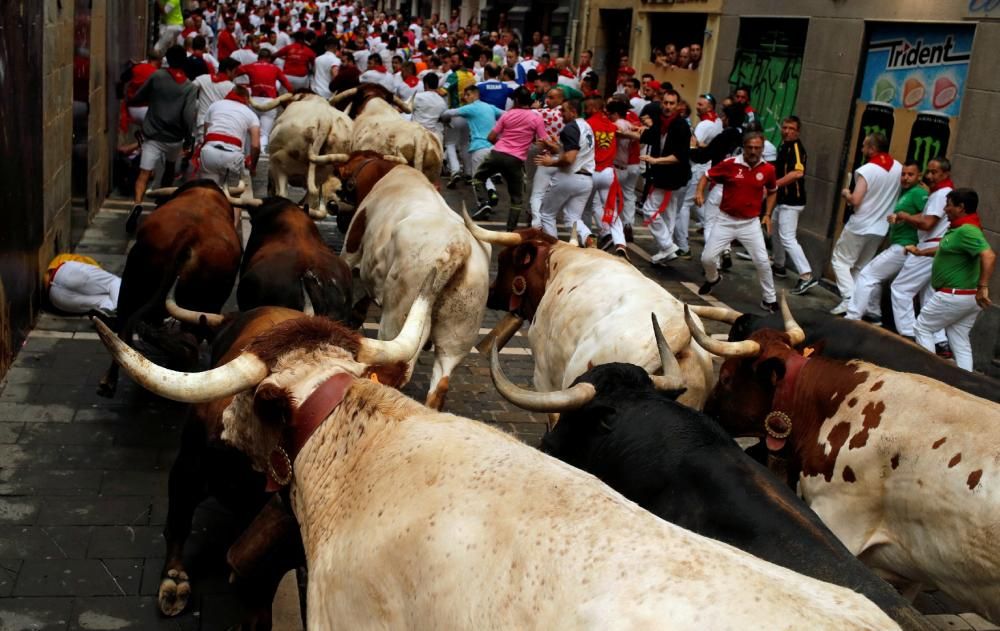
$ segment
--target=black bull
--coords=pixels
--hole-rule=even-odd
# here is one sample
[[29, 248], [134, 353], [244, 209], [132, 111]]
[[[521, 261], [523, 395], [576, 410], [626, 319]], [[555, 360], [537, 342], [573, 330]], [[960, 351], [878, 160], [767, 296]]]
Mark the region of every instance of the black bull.
[[[817, 353], [830, 358], [846, 360], [859, 359], [893, 370], [923, 375], [991, 401], [1000, 402], [1000, 380], [964, 370], [909, 341], [882, 328], [864, 322], [837, 318], [816, 309], [796, 310], [795, 317], [807, 336], [800, 348], [813, 347]], [[745, 314], [739, 317], [731, 327], [729, 341], [747, 340], [754, 331], [765, 329], [784, 330], [781, 313], [764, 316]]]
[[812, 511], [794, 493], [743, 452], [712, 418], [679, 404], [655, 388], [643, 369], [629, 364], [607, 364], [593, 368], [575, 381], [594, 384], [597, 394], [585, 407], [563, 413], [556, 427], [544, 436], [541, 450], [594, 475], [635, 503], [664, 519], [692, 531], [733, 545], [758, 557], [819, 580], [841, 585], [863, 594], [906, 629], [931, 629], [899, 594], [854, 557]]

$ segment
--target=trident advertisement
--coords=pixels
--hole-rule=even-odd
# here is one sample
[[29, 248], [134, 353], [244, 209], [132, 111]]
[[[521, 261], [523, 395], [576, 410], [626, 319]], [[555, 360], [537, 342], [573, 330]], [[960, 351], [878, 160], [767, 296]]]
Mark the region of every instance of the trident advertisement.
[[950, 118], [958, 116], [972, 48], [974, 25], [881, 24], [872, 26], [860, 99], [864, 101], [884, 103], [895, 109], [938, 113]]

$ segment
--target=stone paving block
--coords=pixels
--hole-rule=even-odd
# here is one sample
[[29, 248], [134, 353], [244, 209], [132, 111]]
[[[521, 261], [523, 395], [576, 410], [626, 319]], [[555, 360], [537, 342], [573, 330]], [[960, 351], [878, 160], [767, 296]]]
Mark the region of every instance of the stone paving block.
[[27, 423], [50, 422], [65, 423], [71, 421], [75, 413], [74, 407], [66, 404], [55, 404], [17, 403], [6, 401], [0, 403], [0, 421], [13, 422], [22, 421]]
[[34, 631], [65, 631], [69, 623], [73, 607], [73, 598], [9, 598], [0, 600], [0, 629], [15, 631], [29, 630]]
[[68, 626], [69, 630], [107, 631], [146, 630], [195, 631], [201, 628], [200, 616], [183, 615], [172, 618], [165, 618], [159, 614], [155, 598], [137, 596], [124, 598], [99, 597], [75, 598], [72, 616]]
[[16, 497], [10, 498], [0, 497], [0, 525], [19, 524], [32, 524], [37, 517], [41, 501], [37, 498], [26, 498]]
[[977, 614], [971, 613], [959, 614], [959, 617], [977, 631], [1000, 631], [1000, 625], [996, 625]]
[[86, 554], [87, 558], [116, 559], [123, 558], [128, 559], [152, 557], [164, 554], [165, 544], [162, 535], [162, 528], [145, 526], [93, 526]]
[[78, 445], [111, 446], [117, 427], [111, 424], [47, 423], [32, 423], [27, 425], [17, 442], [22, 445], [64, 445], [73, 444]]
[[17, 576], [23, 562], [21, 559], [0, 559], [0, 598], [8, 598], [12, 595]]
[[0, 402], [17, 402], [21, 403], [30, 401], [31, 392], [34, 386], [27, 383], [21, 384], [14, 383], [7, 384], [0, 389]]
[[142, 496], [157, 495], [166, 495], [169, 470], [162, 469], [155, 471], [111, 471], [105, 472], [100, 487], [101, 494], [107, 496], [125, 496], [138, 495]]
[[936, 614], [925, 616], [925, 619], [936, 628], [943, 631], [969, 631], [974, 628], [957, 615], [949, 614]]
[[176, 419], [171, 421], [153, 423], [134, 421], [120, 423], [114, 426], [114, 436], [113, 441], [115, 445], [124, 446], [151, 447], [174, 447], [179, 444], [181, 428], [184, 420]]
[[37, 469], [16, 468], [0, 471], [0, 494], [8, 495], [63, 494], [67, 492], [83, 495], [94, 495], [101, 485], [102, 472], [95, 470]]
[[115, 525], [119, 524], [136, 525], [147, 525], [151, 508], [151, 499], [143, 497], [101, 498], [94, 499], [67, 497], [44, 498], [37, 520], [38, 525]]
[[14, 559], [83, 558], [92, 527], [80, 526], [63, 527], [22, 526], [0, 526], [0, 559]]
[[[159, 588], [161, 573], [165, 559], [153, 556], [145, 558], [140, 587], [140, 595], [145, 596], [157, 596]], [[158, 554], [163, 554], [163, 548], [161, 548]], [[197, 597], [197, 588], [194, 593]]]
[[117, 596], [137, 594], [141, 569], [119, 563], [114, 567], [108, 562], [95, 559], [62, 559], [34, 560], [30, 559], [25, 561], [18, 576], [14, 591], [14, 596]]
[[2, 422], [0, 425], [0, 444], [11, 444], [17, 442], [24, 428], [25, 424], [22, 422]]

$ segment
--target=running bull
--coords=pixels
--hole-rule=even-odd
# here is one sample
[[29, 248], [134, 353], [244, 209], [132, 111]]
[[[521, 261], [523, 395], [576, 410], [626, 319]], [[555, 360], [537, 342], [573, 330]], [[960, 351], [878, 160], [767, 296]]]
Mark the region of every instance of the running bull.
[[[665, 377], [651, 376], [636, 365], [622, 363], [598, 365], [573, 382], [591, 384], [594, 388], [578, 401], [558, 400], [562, 393], [539, 393], [517, 387], [503, 375], [495, 347], [491, 359], [491, 374], [499, 392], [513, 404], [532, 411], [561, 413], [559, 424], [543, 437], [541, 450], [594, 475], [631, 500], [665, 520], [702, 535], [728, 543], [755, 556], [806, 575], [858, 591], [881, 608], [905, 629], [932, 629], [897, 591], [857, 560], [822, 522], [794, 493], [743, 452], [712, 418], [677, 403], [669, 392], [677, 385], [662, 385]], [[676, 363], [654, 316], [653, 327], [663, 364], [671, 367], [667, 372], [677, 375]]]
[[559, 241], [535, 228], [506, 232], [494, 232], [479, 227], [465, 214], [466, 226], [479, 241], [507, 247], [499, 254], [498, 273], [490, 290], [488, 306], [493, 309], [507, 311], [532, 322], [528, 335], [535, 363], [534, 386], [539, 391], [557, 391], [568, 387], [574, 380], [593, 366], [616, 362], [630, 362], [652, 373], [661, 368], [659, 351], [647, 329], [633, 325], [655, 313], [664, 327], [663, 331], [678, 360], [686, 389], [679, 402], [700, 410], [713, 383], [713, 370], [710, 356], [700, 347], [691, 343], [691, 333], [683, 321], [683, 303], [625, 261], [599, 250], [579, 248]]
[[992, 402], [923, 376], [883, 368], [867, 362], [838, 360], [797, 351], [806, 335], [791, 317], [785, 331], [761, 329], [742, 342], [722, 342], [706, 335], [690, 321], [696, 342], [711, 352], [726, 358], [705, 410], [717, 418], [732, 435], [765, 438], [767, 449], [788, 458], [803, 498], [852, 553], [893, 583], [906, 585], [913, 594], [920, 584], [936, 587], [957, 601], [994, 621], [1000, 621], [1000, 485], [997, 446], [1000, 442], [1000, 408]]
[[[675, 629], [703, 629], [710, 625], [752, 629], [766, 623], [813, 629], [899, 629], [897, 625], [869, 601], [854, 592], [805, 577], [663, 521], [635, 505], [593, 477], [569, 467], [480, 422], [434, 411], [367, 377], [382, 357], [361, 357], [356, 349], [369, 341], [327, 319], [313, 318], [282, 323], [249, 344], [237, 359], [206, 373], [178, 373], [150, 364], [102, 328], [102, 337], [128, 369], [165, 397], [191, 401], [236, 395], [223, 414], [223, 439], [239, 448], [277, 483], [290, 483], [290, 502], [300, 527], [309, 570], [307, 628], [528, 628], [626, 629], [659, 627], [668, 619]], [[422, 324], [408, 322], [394, 358], [417, 352]], [[433, 302], [422, 291], [413, 309], [426, 315]]]

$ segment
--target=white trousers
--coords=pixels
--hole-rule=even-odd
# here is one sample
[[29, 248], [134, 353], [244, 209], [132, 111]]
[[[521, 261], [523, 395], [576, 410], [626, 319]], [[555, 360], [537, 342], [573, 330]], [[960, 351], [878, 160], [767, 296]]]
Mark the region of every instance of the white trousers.
[[642, 208], [642, 213], [647, 222], [656, 214], [662, 203], [665, 195], [670, 195], [670, 199], [664, 211], [654, 218], [648, 226], [659, 248], [659, 252], [669, 254], [676, 252], [681, 247], [673, 241], [674, 225], [678, 209], [682, 203], [684, 188], [673, 191], [653, 187], [650, 191]]
[[703, 174], [707, 172], [710, 165], [706, 164], [691, 163], [692, 175], [683, 191], [683, 199], [677, 213], [673, 234], [675, 241], [680, 249], [685, 250], [690, 249], [688, 244], [690, 220], [692, 209], [696, 212], [699, 222], [704, 223], [703, 209], [694, 205], [694, 199], [697, 186]]
[[639, 176], [639, 164], [629, 165], [624, 169], [616, 169], [617, 176], [623, 190], [624, 204], [621, 217], [624, 224], [633, 225], [635, 216], [637, 193], [636, 187]]
[[884, 237], [876, 235], [859, 235], [845, 229], [835, 245], [831, 263], [842, 300], [849, 302], [853, 296], [855, 280], [862, 268], [869, 263], [874, 256]]
[[702, 261], [707, 281], [714, 281], [718, 279], [718, 258], [728, 248], [734, 239], [739, 241], [750, 255], [756, 268], [764, 301], [771, 303], [776, 302], [776, 297], [772, 273], [759, 218], [741, 219], [721, 212], [711, 233], [711, 238], [706, 237], [705, 247], [702, 253]]
[[956, 295], [935, 291], [930, 299], [924, 303], [914, 328], [916, 341], [927, 350], [934, 352], [936, 340], [935, 333], [943, 329], [946, 335], [957, 365], [961, 368], [969, 371], [973, 370], [972, 348], [969, 338], [970, 332], [981, 310], [975, 299], [975, 295]]
[[451, 174], [463, 172], [469, 176], [475, 175], [470, 163], [470, 158], [468, 150], [469, 142], [469, 131], [467, 119], [455, 115], [450, 120], [444, 131], [445, 147], [445, 152]]
[[[607, 168], [602, 171], [594, 173], [592, 177], [594, 191], [592, 205], [592, 211], [601, 236], [610, 233], [614, 245], [625, 245], [625, 241], [621, 213], [616, 213], [614, 220], [610, 223], [603, 222], [604, 209], [615, 175], [615, 169]], [[586, 237], [580, 232], [581, 239]]]
[[[922, 294], [924, 305], [932, 296], [933, 290], [930, 286], [931, 270], [933, 262], [933, 257], [907, 255], [902, 267], [891, 286], [891, 293], [893, 313], [895, 325], [899, 335], [914, 337], [915, 314], [913, 301], [916, 296]], [[921, 243], [918, 247], [922, 249], [932, 244]]]
[[582, 220], [586, 202], [591, 192], [593, 184], [591, 176], [572, 173], [559, 172], [553, 177], [543, 200], [539, 217], [540, 225], [544, 232], [554, 237], [558, 237], [556, 228], [557, 216], [561, 210], [567, 224], [577, 226], [578, 231], [584, 226]]
[[161, 25], [159, 38], [153, 49], [162, 54], [165, 54], [166, 50], [177, 43], [178, 36], [182, 33], [184, 27], [176, 25]]
[[[260, 125], [260, 133], [261, 151], [265, 152], [267, 148], [269, 135], [272, 128], [277, 117], [278, 113], [281, 108], [275, 108], [266, 112], [255, 111], [259, 117]], [[272, 100], [268, 97], [263, 97], [251, 96], [251, 102], [259, 104], [266, 103]]]
[[[467, 175], [475, 175], [483, 161], [488, 157], [492, 150], [491, 148], [484, 148], [469, 153], [470, 170]], [[488, 190], [496, 190], [496, 187], [491, 178], [487, 178], [485, 182], [485, 188]]]
[[76, 261], [67, 261], [59, 267], [49, 289], [49, 301], [59, 310], [71, 313], [84, 314], [93, 309], [116, 310], [121, 282], [119, 277], [96, 266]]
[[772, 216], [774, 232], [776, 232], [778, 239], [772, 239], [773, 260], [776, 266], [784, 267], [786, 260], [786, 256], [791, 259], [791, 263], [800, 276], [810, 274], [812, 270], [801, 246], [797, 240], [797, 227], [800, 215], [805, 206], [793, 206], [781, 204], [774, 208]]
[[531, 209], [533, 226], [538, 227], [535, 222], [539, 220], [543, 200], [554, 176], [558, 171], [557, 167], [543, 166], [537, 166], [532, 181], [531, 194], [529, 200], [529, 205]]
[[846, 319], [859, 320], [866, 314], [881, 317], [881, 304], [882, 284], [896, 276], [901, 269], [906, 259], [906, 253], [902, 245], [892, 244], [869, 262], [857, 276], [851, 301], [846, 314]]
[[702, 207], [703, 235], [706, 243], [710, 240], [712, 231], [720, 216], [721, 212], [720, 208], [722, 197], [722, 185], [710, 184], [711, 187], [705, 195], [705, 200]]
[[212, 142], [204, 145], [201, 150], [201, 164], [200, 175], [213, 181], [221, 186], [225, 185], [231, 176], [241, 177], [243, 173], [245, 156], [241, 149], [225, 143]]

